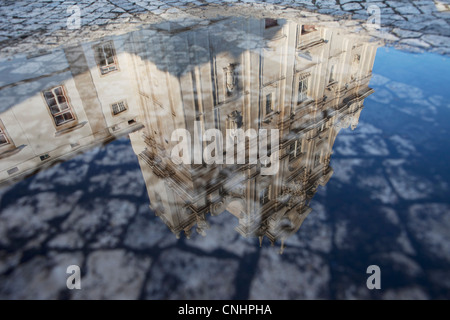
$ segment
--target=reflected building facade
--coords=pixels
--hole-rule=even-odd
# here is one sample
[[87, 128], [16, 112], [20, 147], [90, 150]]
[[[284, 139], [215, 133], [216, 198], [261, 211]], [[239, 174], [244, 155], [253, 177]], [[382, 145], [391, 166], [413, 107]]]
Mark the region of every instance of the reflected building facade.
[[47, 52], [37, 52], [33, 55], [15, 57], [1, 61], [0, 66], [4, 75], [0, 81], [0, 98], [2, 102], [0, 110], [0, 184], [16, 181], [47, 167], [70, 158], [99, 144], [106, 143], [142, 127], [138, 120], [141, 109], [136, 99], [137, 95], [135, 81], [134, 69], [129, 65], [132, 61], [123, 44], [123, 37], [116, 37], [114, 41], [110, 40], [83, 44]]
[[[136, 68], [142, 71], [138, 75], [138, 89], [143, 111], [141, 120], [145, 128], [130, 135], [133, 147], [138, 156], [153, 210], [178, 238], [182, 232], [189, 238], [193, 230], [205, 236], [208, 228], [207, 215], [232, 214], [239, 222], [235, 230], [245, 237], [259, 237], [261, 243], [266, 236], [272, 244], [279, 240], [283, 251], [284, 240], [297, 231], [311, 210], [308, 204], [320, 185], [325, 186], [333, 172], [329, 164], [334, 142], [341, 129], [357, 126], [364, 99], [374, 91], [368, 86], [378, 45], [365, 36], [346, 33], [343, 29], [304, 25], [284, 20], [235, 18], [220, 21], [206, 28], [194, 31], [183, 29], [174, 25], [166, 25], [165, 33], [146, 30], [134, 33], [132, 43]], [[279, 169], [275, 175], [261, 176], [261, 164], [175, 164], [171, 159], [171, 151], [178, 142], [171, 141], [172, 131], [182, 128], [188, 131], [192, 137], [201, 141], [202, 133], [209, 129], [219, 129], [225, 138], [229, 129], [278, 129], [280, 138]], [[251, 147], [247, 140], [245, 152], [247, 156]], [[201, 130], [195, 128], [195, 122], [200, 123]], [[202, 148], [206, 147], [206, 141], [202, 141]]]
[[[0, 96], [3, 103], [0, 112], [0, 183], [14, 181], [98, 144], [129, 134], [133, 149], [138, 158], [152, 209], [174, 234], [190, 236], [193, 230], [205, 236], [208, 228], [207, 217], [226, 213], [235, 216], [238, 222], [236, 231], [245, 237], [268, 238], [271, 243], [284, 240], [297, 231], [311, 210], [308, 206], [318, 187], [327, 183], [333, 172], [329, 164], [334, 142], [341, 129], [357, 126], [364, 99], [374, 91], [368, 86], [378, 45], [367, 36], [346, 33], [344, 29], [302, 24], [287, 20], [228, 18], [189, 29], [175, 23], [163, 23], [133, 32], [67, 48], [1, 62], [0, 67], [10, 75], [0, 82]], [[230, 131], [254, 129], [279, 130], [279, 170], [273, 175], [261, 175], [261, 168], [268, 163], [244, 164], [175, 164], [171, 159], [171, 153], [178, 141], [172, 141], [172, 133], [177, 129], [184, 129], [205, 148], [208, 142], [202, 140], [202, 133], [209, 129], [219, 129], [224, 138]], [[252, 146], [247, 140], [244, 151], [247, 157]]]

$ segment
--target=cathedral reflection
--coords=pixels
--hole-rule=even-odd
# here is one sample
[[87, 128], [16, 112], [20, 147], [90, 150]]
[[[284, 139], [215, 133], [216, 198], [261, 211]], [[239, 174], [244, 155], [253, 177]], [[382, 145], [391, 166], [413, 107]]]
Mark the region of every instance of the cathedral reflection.
[[[193, 231], [206, 236], [208, 228], [207, 215], [232, 214], [239, 223], [235, 231], [246, 237], [268, 238], [271, 243], [281, 242], [282, 251], [284, 241], [298, 230], [311, 210], [308, 205], [320, 185], [324, 186], [334, 172], [329, 164], [334, 142], [341, 129], [357, 126], [364, 99], [374, 91], [368, 87], [378, 44], [361, 34], [349, 34], [342, 28], [308, 25], [286, 20], [226, 18], [208, 25], [187, 29], [175, 23], [161, 23], [126, 34], [66, 48], [1, 62], [1, 68], [10, 75], [0, 80], [0, 95], [3, 103], [0, 110], [0, 184], [17, 180], [93, 146], [129, 134], [133, 149], [138, 158], [147, 189], [151, 208], [178, 238], [183, 233], [189, 238]], [[209, 129], [218, 129], [225, 138], [230, 130], [279, 130], [278, 171], [273, 175], [261, 175], [261, 169], [268, 163], [222, 164], [175, 164], [171, 159], [171, 152], [177, 143], [170, 138], [175, 129], [184, 129], [205, 148], [207, 141], [201, 141], [201, 134]], [[246, 142], [244, 151], [247, 156], [251, 147]]]
[[[334, 143], [340, 129], [357, 126], [364, 99], [374, 91], [368, 86], [378, 45], [361, 35], [347, 34], [343, 30], [295, 23], [283, 20], [228, 19], [198, 31], [172, 31], [158, 35], [158, 40], [144, 31], [134, 34], [136, 64], [144, 71], [140, 73], [138, 82], [144, 129], [130, 135], [133, 147], [138, 156], [153, 211], [178, 238], [183, 232], [188, 239], [193, 231], [206, 236], [208, 228], [207, 215], [232, 214], [238, 221], [236, 231], [245, 237], [258, 237], [261, 244], [265, 236], [273, 244], [279, 240], [283, 251], [285, 239], [297, 232], [311, 210], [308, 204], [320, 185], [325, 186], [334, 171], [329, 165]], [[171, 159], [171, 151], [177, 142], [171, 141], [171, 132], [180, 128], [188, 130], [191, 137], [201, 137], [201, 132], [212, 128], [219, 129], [225, 138], [228, 129], [278, 129], [280, 137], [279, 170], [275, 175], [261, 175], [261, 164], [175, 164]], [[169, 55], [158, 60], [148, 58], [157, 52]], [[200, 122], [200, 131], [193, 126], [196, 121]], [[247, 140], [246, 155], [250, 148]]]

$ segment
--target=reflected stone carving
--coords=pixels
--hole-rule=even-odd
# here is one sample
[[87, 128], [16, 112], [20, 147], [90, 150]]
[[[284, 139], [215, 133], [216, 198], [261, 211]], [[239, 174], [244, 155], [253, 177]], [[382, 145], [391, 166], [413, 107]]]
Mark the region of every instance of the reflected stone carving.
[[229, 193], [232, 198], [246, 199], [245, 198], [245, 187], [244, 185], [240, 185], [232, 189]]
[[282, 189], [281, 201], [285, 203], [288, 209], [292, 208], [298, 204], [303, 202], [304, 201], [306, 197], [304, 184], [302, 180], [303, 179], [295, 179], [295, 180], [283, 186]]
[[210, 227], [205, 218], [205, 217], [204, 213], [200, 213], [196, 215], [197, 221], [197, 225], [196, 232], [201, 235], [204, 236], [206, 236], [206, 230], [210, 228]]
[[354, 80], [357, 78], [357, 74], [359, 70], [359, 65], [361, 60], [361, 56], [360, 54], [356, 54], [353, 58], [353, 59], [351, 67], [351, 79]]
[[234, 93], [236, 86], [236, 76], [235, 72], [236, 64], [229, 63], [227, 67], [224, 68], [225, 77], [225, 81], [227, 93], [228, 96], [232, 95]]
[[226, 207], [225, 203], [225, 199], [222, 199], [222, 200], [216, 203], [212, 203], [210, 206], [210, 211], [211, 215], [216, 216], [225, 211]]
[[227, 117], [227, 120], [229, 124], [228, 127], [230, 129], [234, 129], [234, 130], [242, 128], [243, 124], [243, 121], [242, 112], [235, 110], [234, 111], [230, 113]]

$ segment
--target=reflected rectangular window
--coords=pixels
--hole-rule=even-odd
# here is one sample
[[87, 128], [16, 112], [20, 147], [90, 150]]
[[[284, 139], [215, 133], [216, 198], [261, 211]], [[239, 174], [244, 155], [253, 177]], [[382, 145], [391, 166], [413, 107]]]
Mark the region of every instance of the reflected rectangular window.
[[301, 31], [301, 35], [304, 35], [314, 31], [317, 31], [317, 27], [314, 25], [302, 25]]
[[292, 159], [296, 158], [301, 155], [302, 152], [301, 151], [302, 144], [301, 143], [298, 139], [295, 143], [290, 146], [290, 160], [294, 160]]
[[266, 115], [267, 115], [273, 112], [272, 95], [272, 93], [270, 93], [266, 95]]
[[54, 120], [56, 126], [60, 126], [64, 124], [75, 120], [75, 116], [70, 105], [68, 101], [67, 95], [63, 86], [59, 86], [43, 92], [44, 97], [51, 114]]
[[118, 63], [116, 54], [114, 46], [112, 41], [102, 43], [98, 45], [94, 46], [96, 61], [101, 73], [101, 75], [105, 75], [111, 72], [118, 70]]
[[7, 171], [8, 175], [11, 175], [19, 171], [19, 168], [17, 167], [13, 167], [15, 168], [12, 168], [8, 170]]
[[314, 160], [314, 167], [315, 167], [319, 166], [320, 162], [320, 154], [316, 154]]
[[306, 100], [307, 98], [308, 82], [308, 78], [306, 78], [299, 81], [298, 98], [298, 102], [302, 102]]
[[296, 146], [297, 142], [293, 143], [295, 144], [291, 144], [290, 149], [289, 155], [289, 159], [292, 160], [296, 157], [295, 150], [296, 150]]
[[334, 73], [335, 67], [336, 66], [332, 65], [330, 70], [329, 83], [334, 82]]
[[269, 187], [268, 187], [264, 189], [260, 192], [260, 204], [261, 206], [264, 205], [269, 202]]
[[155, 193], [156, 201], [154, 202], [156, 202], [154, 206], [155, 210], [158, 211], [163, 214], [165, 213], [165, 210], [163, 202], [161, 196], [157, 193]]
[[3, 146], [8, 145], [10, 143], [7, 136], [5, 131], [3, 127], [0, 122], [0, 147]]
[[267, 29], [273, 27], [278, 26], [278, 23], [276, 19], [266, 18], [265, 21], [265, 28]]
[[112, 111], [114, 115], [116, 115], [122, 112], [127, 110], [126, 103], [124, 101], [120, 101], [120, 102], [115, 103], [111, 105]]

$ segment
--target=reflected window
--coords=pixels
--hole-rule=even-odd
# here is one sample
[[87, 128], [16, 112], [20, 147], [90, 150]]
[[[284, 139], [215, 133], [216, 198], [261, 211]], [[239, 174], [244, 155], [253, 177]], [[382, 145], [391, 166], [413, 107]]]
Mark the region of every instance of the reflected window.
[[267, 115], [273, 112], [273, 95], [274, 94], [270, 93], [266, 95], [265, 103], [266, 107], [266, 115]]
[[51, 114], [57, 127], [72, 121], [76, 119], [73, 111], [69, 103], [67, 95], [65, 90], [63, 86], [59, 86], [43, 92], [44, 97]]
[[155, 193], [156, 202], [155, 207], [155, 209], [161, 213], [165, 213], [165, 209], [163, 203], [162, 204], [162, 199], [158, 193]]
[[118, 70], [118, 63], [117, 58], [112, 40], [108, 42], [104, 43], [94, 46], [95, 55], [97, 64], [100, 70], [101, 75], [105, 75], [111, 72]]
[[319, 166], [320, 162], [320, 154], [316, 154], [314, 158], [314, 167], [315, 167]]
[[325, 124], [321, 124], [323, 125], [319, 128], [319, 133], [321, 133], [325, 131]]
[[0, 147], [5, 146], [10, 144], [10, 142], [8, 138], [5, 130], [2, 123], [0, 121]]
[[304, 35], [317, 30], [317, 27], [313, 25], [302, 25], [301, 34], [302, 35]]
[[264, 189], [260, 192], [260, 205], [262, 206], [269, 202], [269, 194], [270, 188], [268, 187]]
[[302, 146], [300, 141], [298, 140], [293, 144], [291, 144], [290, 149], [290, 160], [292, 160], [296, 158], [301, 155], [301, 148]]
[[307, 98], [308, 82], [308, 78], [306, 78], [299, 81], [298, 98], [298, 102], [302, 102], [306, 100]]
[[[265, 157], [261, 157], [260, 162], [261, 160], [261, 166], [264, 167], [269, 167], [271, 164], [271, 160], [270, 160], [272, 152], [270, 145], [268, 146], [267, 147], [266, 155]], [[267, 139], [270, 140], [270, 135], [269, 133]]]
[[335, 81], [334, 77], [335, 79], [335, 65], [332, 65], [330, 70], [329, 83], [330, 83]]
[[121, 101], [116, 103], [115, 103], [111, 105], [112, 111], [114, 116], [122, 112], [127, 110], [127, 107], [125, 101]]
[[278, 23], [276, 19], [266, 18], [265, 21], [265, 28], [267, 29], [273, 27], [278, 26]]

